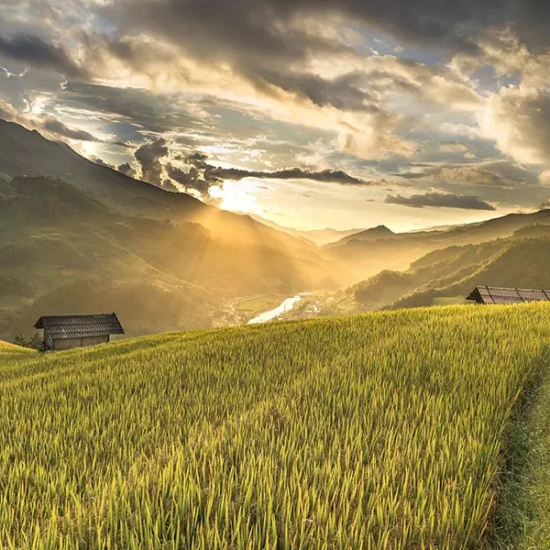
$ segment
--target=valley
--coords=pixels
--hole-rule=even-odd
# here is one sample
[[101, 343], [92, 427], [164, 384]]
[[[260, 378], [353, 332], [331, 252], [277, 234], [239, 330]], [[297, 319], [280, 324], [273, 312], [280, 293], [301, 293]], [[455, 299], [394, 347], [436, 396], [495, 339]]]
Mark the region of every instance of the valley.
[[396, 233], [384, 226], [341, 234], [328, 230], [315, 234], [315, 239], [340, 238], [334, 243], [311, 242], [304, 233], [208, 206], [186, 194], [166, 191], [86, 160], [66, 146], [49, 141], [17, 125], [0, 121], [0, 134], [10, 145], [0, 152], [0, 336], [10, 341], [16, 335], [30, 333], [35, 320], [45, 312], [66, 313], [116, 310], [125, 321], [129, 336], [244, 324], [300, 293], [306, 297], [286, 315], [287, 319], [349, 314], [387, 308], [458, 304], [472, 288], [481, 284], [543, 288], [550, 287], [546, 257], [550, 257], [550, 211], [510, 215], [480, 223], [409, 233]]

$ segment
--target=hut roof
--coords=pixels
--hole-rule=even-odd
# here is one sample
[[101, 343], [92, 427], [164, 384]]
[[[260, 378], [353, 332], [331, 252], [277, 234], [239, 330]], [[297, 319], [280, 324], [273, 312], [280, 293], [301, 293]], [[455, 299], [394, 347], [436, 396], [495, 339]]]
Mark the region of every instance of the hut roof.
[[537, 301], [550, 301], [550, 290], [540, 290], [496, 287], [478, 286], [465, 299], [475, 301], [482, 304], [513, 304]]
[[47, 330], [50, 335], [53, 339], [60, 339], [79, 338], [120, 334], [126, 334], [116, 314], [111, 314], [85, 315], [55, 316], [43, 316], [34, 324], [35, 328]]

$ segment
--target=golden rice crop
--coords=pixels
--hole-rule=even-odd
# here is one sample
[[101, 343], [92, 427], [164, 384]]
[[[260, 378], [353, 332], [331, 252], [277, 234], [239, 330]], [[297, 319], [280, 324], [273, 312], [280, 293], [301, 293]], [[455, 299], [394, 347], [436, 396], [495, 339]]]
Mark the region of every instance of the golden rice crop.
[[504, 431], [522, 386], [541, 367], [550, 333], [549, 308], [539, 304], [514, 307], [460, 307], [377, 313], [364, 316], [161, 336], [59, 354], [0, 355], [0, 545], [7, 549], [289, 549], [370, 548], [375, 549], [434, 548], [482, 548], [498, 485]]

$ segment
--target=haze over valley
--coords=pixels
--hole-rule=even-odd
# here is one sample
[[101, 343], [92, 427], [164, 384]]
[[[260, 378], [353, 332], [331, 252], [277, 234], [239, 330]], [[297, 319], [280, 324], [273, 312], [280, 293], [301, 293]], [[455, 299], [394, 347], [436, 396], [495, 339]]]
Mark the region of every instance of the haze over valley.
[[461, 302], [471, 287], [489, 281], [498, 285], [546, 287], [547, 283], [547, 261], [550, 242], [550, 211], [510, 215], [485, 222], [409, 233], [396, 233], [384, 226], [348, 232], [329, 230], [308, 232], [285, 228], [256, 216], [229, 212], [187, 195], [160, 188], [85, 159], [63, 143], [54, 142], [19, 125], [1, 121], [0, 140], [4, 145], [0, 152], [0, 260], [2, 264], [0, 295], [0, 334], [7, 339], [28, 331], [43, 310], [61, 314], [115, 310], [125, 319], [129, 335], [242, 324], [299, 293], [307, 293], [296, 308], [284, 312], [287, 318], [345, 314], [397, 306], [405, 307]]

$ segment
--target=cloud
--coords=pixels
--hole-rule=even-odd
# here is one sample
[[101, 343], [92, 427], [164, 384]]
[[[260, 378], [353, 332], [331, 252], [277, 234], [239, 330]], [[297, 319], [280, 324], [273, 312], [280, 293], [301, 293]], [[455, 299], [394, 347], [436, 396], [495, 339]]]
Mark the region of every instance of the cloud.
[[432, 192], [414, 195], [407, 197], [400, 195], [388, 195], [384, 202], [388, 204], [395, 204], [418, 208], [430, 207], [435, 208], [449, 208], [471, 210], [476, 210], [495, 211], [496, 209], [493, 205], [481, 200], [477, 197], [464, 195], [456, 195], [448, 193]]
[[493, 169], [480, 165], [465, 165], [461, 166], [443, 166], [430, 176], [432, 180], [444, 183], [454, 183], [468, 185], [476, 185], [500, 187], [513, 187], [526, 182], [524, 180], [511, 178], [504, 175]]
[[485, 136], [495, 140], [498, 148], [504, 153], [509, 155], [519, 162], [529, 164], [550, 165], [550, 93], [546, 88], [511, 87], [502, 90], [499, 94], [494, 94], [491, 99], [480, 123]]
[[[0, 7], [0, 52], [2, 92], [16, 109], [52, 114], [61, 121], [43, 123], [46, 130], [63, 138], [99, 141], [116, 133], [125, 142], [140, 143], [144, 136], [164, 136], [138, 147], [135, 164], [145, 179], [164, 187], [167, 181], [207, 195], [211, 186], [251, 177], [259, 179], [306, 179], [352, 186], [378, 183], [412, 158], [433, 165], [420, 171], [416, 167], [397, 175], [419, 185], [418, 194], [430, 189], [475, 195], [490, 202], [515, 201], [538, 204], [543, 190], [532, 190], [533, 177], [486, 163], [442, 165], [445, 154], [485, 160], [510, 157], [526, 165], [538, 164], [534, 177], [550, 167], [550, 56], [543, 46], [550, 43], [544, 30], [549, 18], [542, 3], [531, 0], [466, 0], [453, 4], [423, 0], [394, 0], [389, 10], [387, 0], [66, 0], [27, 0]], [[214, 160], [186, 157], [198, 149], [210, 152]], [[376, 47], [382, 54], [373, 55], [371, 45], [378, 32], [386, 34]], [[4, 77], [17, 74], [27, 66], [31, 67], [23, 78]], [[294, 167], [307, 165], [325, 168], [308, 170]], [[70, 127], [81, 119], [84, 130]], [[120, 170], [131, 174], [132, 167], [121, 165]]]
[[55, 117], [47, 115], [35, 116], [29, 113], [19, 114], [15, 109], [0, 98], [0, 117], [21, 124], [27, 128], [36, 130], [51, 139], [63, 138], [80, 141], [109, 144], [126, 148], [130, 148], [129, 144], [123, 142], [100, 138], [87, 131], [75, 128], [71, 128]]
[[137, 174], [136, 173], [135, 169], [128, 163], [124, 163], [115, 168], [115, 169], [123, 174], [133, 178], [135, 178]]
[[395, 173], [394, 175], [409, 179], [416, 179], [439, 184], [457, 184], [471, 186], [481, 186], [507, 188], [519, 187], [524, 185], [537, 183], [535, 175], [530, 171], [516, 164], [506, 161], [493, 161], [484, 163], [468, 164], [430, 165], [422, 166], [414, 165], [414, 171]]
[[207, 180], [204, 175], [194, 166], [190, 166], [187, 172], [168, 163], [167, 168], [167, 173], [169, 178], [186, 188], [188, 190], [192, 189], [198, 192], [204, 199], [208, 200], [210, 187], [221, 183], [221, 181], [214, 179]]
[[306, 180], [344, 185], [356, 185], [363, 186], [372, 185], [372, 182], [353, 176], [342, 170], [334, 170], [328, 169], [316, 171], [300, 167], [271, 171], [259, 171], [231, 168], [217, 167], [210, 164], [208, 155], [200, 152], [195, 152], [184, 158], [185, 169], [178, 168], [171, 164], [167, 164], [167, 175], [176, 182], [188, 188], [194, 189], [202, 195], [206, 195], [211, 186], [223, 185], [226, 180], [239, 181], [248, 178], [263, 179], [296, 180]]
[[321, 182], [335, 183], [343, 185], [371, 185], [371, 183], [356, 177], [352, 176], [341, 170], [335, 170], [327, 169], [319, 171], [314, 171], [302, 168], [294, 168], [269, 172], [267, 171], [252, 171], [237, 169], [232, 169], [216, 168], [212, 167], [209, 171], [210, 176], [222, 180], [227, 179], [235, 181], [241, 180], [246, 178], [267, 179], [296, 180], [302, 179]]
[[100, 157], [94, 156], [89, 159], [96, 164], [100, 166], [106, 167], [111, 169], [115, 171], [115, 167], [113, 165], [106, 162], [102, 159]]
[[439, 149], [439, 153], [458, 154], [463, 154], [468, 152], [469, 148], [465, 145], [461, 143], [456, 142], [454, 143], [442, 143]]
[[11, 40], [0, 37], [0, 54], [22, 63], [30, 65], [37, 68], [52, 70], [67, 76], [74, 77], [83, 75], [84, 71], [73, 62], [65, 50], [60, 46], [54, 45], [46, 42], [37, 36], [26, 33], [17, 33]]
[[409, 158], [413, 156], [417, 150], [417, 144], [410, 140], [406, 140], [401, 138], [394, 133], [385, 129], [383, 119], [364, 128], [362, 133], [359, 129], [349, 132], [344, 131], [340, 134], [339, 139], [340, 148], [344, 152], [366, 160], [382, 160], [393, 157], [398, 156]]
[[99, 142], [102, 141], [90, 133], [82, 130], [74, 129], [68, 127], [60, 121], [52, 117], [48, 117], [43, 123], [43, 128], [49, 132], [71, 139], [92, 142]]
[[147, 142], [135, 151], [134, 155], [141, 168], [141, 178], [145, 181], [157, 186], [162, 187], [164, 178], [164, 169], [163, 165], [160, 161], [169, 155], [169, 150], [165, 138], [159, 138], [159, 140]]
[[11, 105], [7, 102], [0, 96], [0, 119], [11, 121], [15, 120], [17, 114]]

